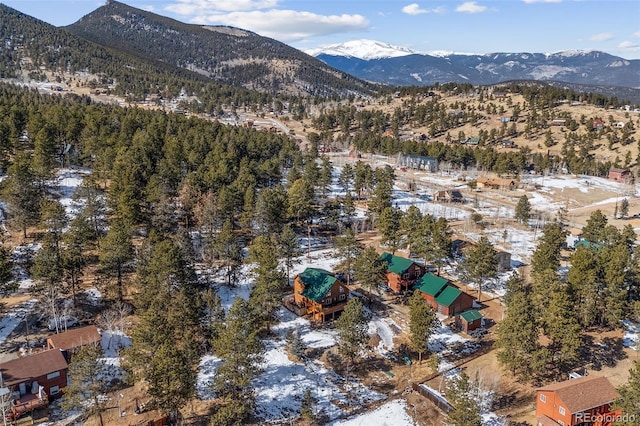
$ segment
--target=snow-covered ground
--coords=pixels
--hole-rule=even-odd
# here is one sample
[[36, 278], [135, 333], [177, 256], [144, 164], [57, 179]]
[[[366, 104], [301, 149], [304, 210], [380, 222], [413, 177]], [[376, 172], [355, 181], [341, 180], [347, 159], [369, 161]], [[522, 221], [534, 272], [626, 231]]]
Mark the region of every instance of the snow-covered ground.
[[[308, 319], [299, 317], [283, 307], [277, 313], [278, 321], [272, 328], [275, 337], [264, 340], [266, 351], [262, 366], [263, 372], [255, 378], [253, 383], [256, 393], [257, 415], [269, 422], [280, 422], [284, 420], [294, 418], [298, 415], [304, 393], [309, 388], [316, 401], [316, 409], [331, 418], [337, 418], [346, 414], [349, 408], [356, 408], [387, 397], [364, 386], [356, 379], [351, 379], [345, 384], [345, 379], [316, 360], [297, 362], [291, 360], [288, 355], [285, 338], [287, 331], [297, 329], [306, 348], [321, 349], [330, 348], [336, 344], [336, 331], [330, 327], [313, 327]], [[337, 265], [333, 249], [311, 251], [311, 257], [303, 255], [295, 259], [291, 273], [292, 277], [309, 266], [331, 270]], [[201, 359], [198, 371], [197, 385], [198, 395], [204, 399], [214, 398], [211, 388], [220, 359], [212, 355], [207, 355]], [[231, 306], [236, 297], [248, 298], [252, 287], [251, 265], [243, 265], [239, 285], [230, 288], [222, 284], [218, 285], [218, 291], [225, 309]], [[393, 331], [389, 325], [394, 322], [390, 319], [372, 318], [369, 326], [372, 333], [377, 332], [381, 338], [380, 351], [393, 349]], [[213, 280], [222, 283], [222, 276]]]
[[58, 194], [60, 197], [59, 201], [64, 206], [67, 216], [71, 219], [75, 217], [84, 205], [83, 200], [74, 200], [74, 195], [77, 189], [82, 183], [85, 177], [92, 173], [89, 169], [82, 169], [75, 168], [71, 169], [62, 169], [58, 170], [56, 184], [58, 187]]
[[[324, 366], [318, 361], [294, 362], [288, 356], [285, 339], [288, 330], [298, 330], [306, 347], [323, 348], [335, 345], [335, 334], [332, 330], [312, 329], [308, 321], [282, 308], [277, 313], [279, 321], [272, 329], [278, 336], [264, 341], [266, 349], [262, 366], [263, 371], [253, 382], [256, 394], [256, 415], [270, 422], [280, 422], [286, 419], [295, 418], [299, 413], [303, 395], [308, 388], [316, 400], [316, 409], [333, 419], [346, 413], [345, 408], [351, 406], [359, 407], [386, 397], [364, 386], [355, 379], [345, 383], [344, 378]], [[215, 371], [220, 362], [219, 358], [208, 354], [201, 361], [198, 372], [197, 387], [199, 396], [204, 399], [212, 398], [211, 385], [215, 377]]]
[[119, 330], [116, 329], [112, 330], [103, 330], [102, 333], [101, 345], [104, 357], [100, 359], [104, 366], [102, 372], [102, 380], [109, 382], [115, 379], [121, 379], [124, 375], [124, 371], [121, 367], [121, 363], [120, 350], [129, 347], [131, 344], [131, 338]]
[[627, 320], [623, 320], [622, 323], [625, 333], [623, 340], [623, 345], [632, 349], [636, 350], [640, 350], [640, 324]]
[[6, 312], [5, 312], [0, 320], [0, 345], [2, 345], [11, 334], [33, 309], [37, 302], [35, 299], [32, 299], [14, 306]]
[[374, 410], [345, 420], [339, 420], [328, 424], [331, 426], [412, 426], [417, 424], [407, 412], [407, 405], [405, 400], [397, 399], [388, 402]]

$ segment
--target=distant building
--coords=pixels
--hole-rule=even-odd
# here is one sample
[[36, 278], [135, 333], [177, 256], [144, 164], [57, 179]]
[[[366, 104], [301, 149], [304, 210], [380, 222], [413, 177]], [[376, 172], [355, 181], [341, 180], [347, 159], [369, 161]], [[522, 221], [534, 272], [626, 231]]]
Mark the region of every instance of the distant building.
[[498, 261], [498, 270], [501, 272], [511, 270], [511, 255], [509, 252], [503, 251], [496, 251], [496, 257]]
[[464, 203], [464, 198], [459, 190], [440, 190], [433, 195], [433, 199], [437, 202], [449, 202]]
[[494, 178], [479, 178], [475, 181], [478, 188], [501, 189], [501, 188], [506, 189], [512, 190], [516, 189], [517, 185], [517, 181], [512, 179]]
[[608, 178], [614, 181], [624, 183], [630, 183], [632, 180], [632, 175], [629, 169], [625, 169], [615, 168], [611, 168], [609, 171]]
[[438, 162], [437, 158], [424, 156], [415, 155], [407, 154], [399, 154], [398, 159], [398, 166], [414, 169], [427, 170], [431, 172], [434, 172], [438, 170]]

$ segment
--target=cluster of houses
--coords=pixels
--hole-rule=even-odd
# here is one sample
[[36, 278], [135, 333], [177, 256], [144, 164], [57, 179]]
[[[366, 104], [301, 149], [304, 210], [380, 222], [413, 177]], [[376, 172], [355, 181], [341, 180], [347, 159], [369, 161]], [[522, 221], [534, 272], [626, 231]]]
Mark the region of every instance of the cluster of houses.
[[96, 326], [90, 325], [50, 336], [46, 342], [46, 347], [43, 351], [18, 358], [0, 364], [0, 372], [1, 378], [0, 395], [12, 394], [10, 412], [5, 413], [6, 418], [14, 420], [37, 409], [48, 406], [50, 401], [60, 396], [63, 388], [67, 386], [67, 375], [68, 365], [72, 357], [82, 347], [86, 345], [96, 345], [100, 343], [101, 336]]
[[[462, 331], [468, 332], [481, 327], [483, 317], [477, 310], [473, 309], [474, 298], [447, 279], [427, 272], [424, 265], [409, 259], [384, 252], [379, 256], [387, 264], [386, 283], [389, 290], [395, 293], [401, 293], [413, 289], [418, 289], [424, 298], [433, 308], [436, 312], [444, 316], [455, 318], [456, 323]], [[315, 322], [319, 323], [335, 319], [340, 315], [347, 303], [350, 291], [346, 284], [333, 273], [324, 269], [308, 267], [294, 278], [294, 294], [285, 300], [285, 306], [295, 313], [301, 316], [308, 315]]]

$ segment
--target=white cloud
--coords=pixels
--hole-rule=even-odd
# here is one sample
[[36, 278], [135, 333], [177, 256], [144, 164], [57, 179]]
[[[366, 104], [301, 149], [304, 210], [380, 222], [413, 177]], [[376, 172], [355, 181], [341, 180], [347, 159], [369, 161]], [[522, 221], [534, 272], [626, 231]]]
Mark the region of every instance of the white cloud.
[[623, 49], [634, 50], [640, 48], [640, 46], [638, 43], [630, 41], [622, 41], [622, 42], [618, 44], [618, 48]]
[[415, 3], [402, 7], [402, 12], [409, 15], [415, 15], [424, 14], [428, 13], [428, 10], [424, 9], [421, 8], [419, 4]]
[[635, 36], [633, 37], [640, 38], [640, 31], [638, 32], [636, 32], [631, 35]]
[[458, 12], [471, 13], [479, 13], [483, 12], [487, 10], [487, 8], [488, 7], [479, 5], [475, 2], [466, 2], [458, 6], [454, 9]]
[[175, 2], [166, 6], [165, 10], [181, 15], [201, 15], [220, 12], [246, 11], [273, 8], [278, 5], [278, 0], [175, 0]]
[[614, 34], [610, 33], [600, 33], [592, 35], [589, 39], [592, 41], [595, 41], [600, 42], [607, 41], [612, 39], [615, 37]]
[[535, 3], [559, 3], [563, 1], [561, 0], [523, 0], [524, 3], [532, 4]]
[[252, 31], [264, 36], [287, 42], [301, 40], [309, 37], [320, 36], [363, 30], [369, 28], [369, 21], [361, 15], [319, 15], [314, 13], [289, 10], [271, 10], [267, 11], [235, 12], [224, 14], [214, 14], [196, 17], [193, 22], [201, 24], [219, 24], [228, 25]]

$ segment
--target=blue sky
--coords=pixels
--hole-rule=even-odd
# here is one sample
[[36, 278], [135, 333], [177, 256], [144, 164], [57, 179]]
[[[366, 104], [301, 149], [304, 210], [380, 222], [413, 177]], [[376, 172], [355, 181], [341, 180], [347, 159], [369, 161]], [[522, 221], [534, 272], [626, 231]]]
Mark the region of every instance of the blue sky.
[[[628, 59], [640, 59], [640, 0], [500, 0], [456, 1], [338, 0], [123, 0], [126, 4], [189, 23], [236, 26], [276, 39], [303, 50], [356, 39], [369, 39], [406, 47], [421, 52], [440, 50], [470, 53], [519, 52], [549, 53], [565, 50], [600, 50]], [[8, 6], [57, 26], [69, 25], [105, 3], [99, 0], [0, 0]]]

